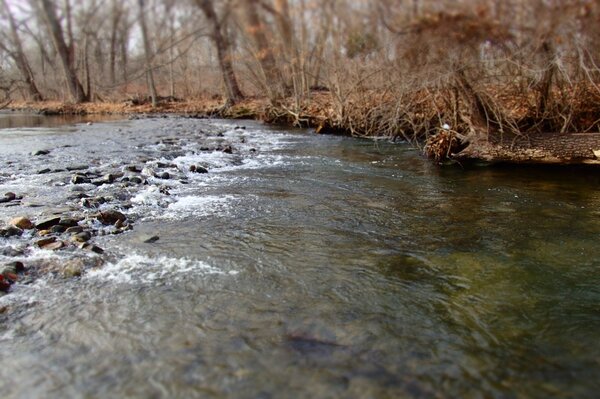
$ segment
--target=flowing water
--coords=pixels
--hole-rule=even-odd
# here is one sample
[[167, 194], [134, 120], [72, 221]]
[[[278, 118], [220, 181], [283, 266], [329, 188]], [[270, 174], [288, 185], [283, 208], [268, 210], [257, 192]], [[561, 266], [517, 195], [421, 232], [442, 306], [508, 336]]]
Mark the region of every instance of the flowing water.
[[[53, 208], [75, 206], [70, 196], [77, 191], [64, 167], [81, 163], [105, 172], [125, 165], [154, 166], [162, 160], [177, 178], [135, 187], [106, 186], [87, 188], [93, 194], [121, 195], [110, 206], [122, 209], [135, 224], [131, 232], [96, 237], [93, 241], [106, 250], [101, 267], [88, 269], [80, 278], [68, 279], [52, 273], [29, 284], [16, 283], [0, 303], [9, 309], [0, 315], [0, 395], [4, 398], [63, 398], [68, 397], [219, 398], [596, 397], [600, 384], [600, 175], [592, 170], [555, 169], [437, 168], [407, 145], [320, 136], [307, 131], [278, 129], [246, 121], [244, 130], [232, 122], [199, 120], [170, 117], [52, 128], [0, 131], [0, 193], [11, 191], [24, 195], [23, 205], [0, 208], [3, 221], [22, 213], [34, 217]], [[20, 258], [25, 264], [47, 259], [59, 262], [73, 253], [26, 250]], [[188, 172], [191, 164], [207, 166], [208, 175]], [[17, 239], [0, 239], [1, 247], [24, 245]], [[29, 152], [50, 148], [50, 155], [33, 157]], [[232, 144], [232, 155], [218, 150], [221, 144]], [[155, 243], [143, 243], [148, 234], [160, 237]], [[35, 174], [44, 167], [58, 169], [52, 173]]]

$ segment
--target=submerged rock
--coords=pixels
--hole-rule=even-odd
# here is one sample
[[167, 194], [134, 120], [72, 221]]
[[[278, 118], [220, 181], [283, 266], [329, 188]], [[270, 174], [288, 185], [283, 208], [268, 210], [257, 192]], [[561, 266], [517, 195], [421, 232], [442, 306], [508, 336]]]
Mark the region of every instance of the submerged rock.
[[153, 243], [159, 240], [160, 238], [160, 237], [156, 235], [151, 235], [153, 236], [144, 236], [140, 237], [141, 241], [144, 243]]
[[222, 150], [222, 152], [228, 154], [232, 154], [233, 152], [233, 148], [229, 145], [225, 146]]
[[192, 165], [189, 167], [189, 171], [195, 173], [203, 174], [208, 173], [208, 169], [205, 168], [205, 167], [197, 165]]
[[83, 273], [85, 266], [85, 262], [81, 259], [76, 259], [65, 262], [61, 271], [62, 276], [66, 278], [80, 277]]
[[99, 254], [103, 254], [104, 252], [105, 251], [101, 248], [95, 245], [88, 243], [81, 243], [79, 246], [79, 248], [85, 250], [93, 252]]

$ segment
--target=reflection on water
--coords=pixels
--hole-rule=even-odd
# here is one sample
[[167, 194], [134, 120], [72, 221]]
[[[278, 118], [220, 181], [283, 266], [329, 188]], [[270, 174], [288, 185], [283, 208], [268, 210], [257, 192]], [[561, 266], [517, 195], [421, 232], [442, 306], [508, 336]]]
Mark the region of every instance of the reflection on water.
[[81, 123], [95, 122], [102, 121], [123, 119], [123, 116], [95, 115], [55, 115], [47, 116], [36, 114], [13, 112], [0, 112], [0, 129], [35, 128], [45, 127], [50, 128], [59, 126], [70, 125]]
[[[137, 195], [129, 214], [139, 217], [132, 234], [100, 239], [101, 246], [115, 249], [115, 258], [102, 270], [91, 272], [78, 281], [50, 280], [20, 291], [32, 304], [4, 317], [0, 330], [0, 348], [9, 366], [0, 368], [0, 384], [6, 397], [215, 397], [248, 398], [349, 397], [595, 397], [600, 379], [600, 263], [599, 174], [592, 170], [520, 169], [438, 169], [406, 146], [288, 132], [267, 131], [251, 123], [247, 131], [226, 133], [246, 146], [259, 149], [256, 158], [191, 178], [190, 184], [174, 187], [168, 199], [149, 189]], [[132, 122], [126, 135], [107, 125], [101, 149], [93, 132], [80, 132], [76, 144], [94, 148], [99, 163], [137, 159], [138, 151], [158, 157], [159, 147], [133, 145], [155, 141], [156, 132], [194, 132], [201, 122], [174, 120]], [[171, 156], [171, 163], [203, 162], [217, 166], [223, 155], [188, 154]], [[141, 243], [138, 237], [157, 233], [161, 239], [151, 245]]]

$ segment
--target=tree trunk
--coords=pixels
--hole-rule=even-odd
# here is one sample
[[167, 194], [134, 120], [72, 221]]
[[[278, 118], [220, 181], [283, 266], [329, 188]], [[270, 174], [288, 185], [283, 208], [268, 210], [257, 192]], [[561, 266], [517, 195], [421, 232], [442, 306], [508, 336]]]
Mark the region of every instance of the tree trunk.
[[111, 22], [109, 60], [109, 69], [110, 81], [113, 86], [116, 82], [116, 68], [117, 46], [117, 40], [119, 29], [119, 24], [121, 19], [122, 13], [118, 7], [119, 1], [113, 0], [111, 10]]
[[299, 63], [300, 56], [295, 36], [294, 30], [289, 10], [289, 5], [287, 0], [274, 0], [275, 20], [282, 38], [283, 46], [283, 52], [289, 65], [291, 78], [291, 86], [293, 87], [294, 93], [297, 97], [301, 96], [306, 91], [304, 86]]
[[54, 6], [50, 0], [40, 0], [42, 7], [42, 13], [49, 30], [55, 49], [60, 59], [66, 81], [72, 100], [76, 103], [80, 103], [87, 100], [85, 93], [72, 64], [69, 49], [65, 41], [63, 31], [57, 16]]
[[248, 34], [252, 37], [257, 49], [256, 56], [261, 66], [265, 80], [264, 85], [272, 101], [276, 102], [285, 95], [285, 89], [282, 76], [273, 53], [273, 48], [270, 44], [265, 31], [265, 27], [256, 8], [260, 0], [244, 0], [243, 3], [247, 21], [247, 25], [246, 29]]
[[14, 47], [14, 51], [8, 51], [9, 54], [14, 61], [27, 86], [28, 92], [32, 100], [37, 101], [42, 101], [43, 97], [36, 84], [34, 76], [28, 60], [23, 50], [22, 43], [18, 34], [16, 23], [8, 4], [5, 0], [2, 0], [2, 4], [7, 15], [10, 28], [11, 37]]
[[230, 45], [228, 40], [223, 34], [221, 23], [215, 11], [213, 1], [211, 0], [196, 0], [197, 4], [203, 12], [207, 20], [211, 26], [212, 34], [212, 39], [217, 50], [217, 56], [226, 92], [227, 101], [226, 105], [231, 106], [245, 97], [240, 88], [236, 77], [231, 59], [230, 50]]
[[145, 16], [145, 0], [138, 0], [139, 10], [139, 21], [142, 33], [142, 38], [144, 47], [146, 68], [146, 72], [147, 82], [149, 88], [151, 99], [153, 109], [157, 106], [157, 93], [154, 78], [152, 63], [152, 52], [148, 35]]

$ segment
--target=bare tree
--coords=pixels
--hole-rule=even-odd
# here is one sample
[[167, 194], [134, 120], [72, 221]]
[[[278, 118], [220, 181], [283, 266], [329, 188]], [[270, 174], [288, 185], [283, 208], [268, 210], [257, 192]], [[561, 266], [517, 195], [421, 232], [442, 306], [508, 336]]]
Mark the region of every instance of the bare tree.
[[37, 101], [43, 100], [43, 97], [37, 86], [32, 69], [23, 49], [22, 42], [18, 32], [17, 24], [8, 4], [5, 0], [2, 0], [2, 5], [8, 20], [10, 31], [10, 37], [13, 47], [12, 49], [7, 48], [1, 41], [0, 44], [14, 61], [27, 87], [30, 96], [32, 100]]
[[[74, 65], [72, 53], [72, 46], [67, 45], [64, 36], [63, 29], [57, 16], [55, 6], [51, 0], [39, 0], [41, 7], [40, 11], [49, 31], [55, 50], [61, 62], [64, 75], [72, 100], [77, 103], [83, 102], [89, 100], [83, 89], [76, 72]], [[30, 0], [34, 7], [38, 7], [36, 0]]]
[[207, 20], [211, 27], [211, 38], [217, 50], [217, 56], [225, 88], [227, 100], [226, 105], [232, 105], [241, 100], [244, 96], [240, 88], [235, 74], [231, 57], [230, 46], [229, 40], [224, 33], [223, 27], [221, 22], [215, 11], [213, 0], [196, 0], [197, 5], [201, 8]]
[[147, 27], [145, 12], [145, 0], [138, 0], [139, 12], [139, 21], [142, 33], [142, 37], [144, 49], [147, 84], [150, 92], [152, 107], [157, 107], [157, 92], [155, 82], [152, 62], [153, 56], [150, 40]]
[[244, 9], [246, 18], [246, 32], [253, 40], [256, 47], [255, 56], [259, 62], [265, 79], [263, 85], [265, 89], [272, 101], [277, 102], [286, 94], [285, 87], [281, 71], [276, 61], [274, 53], [274, 47], [267, 37], [266, 27], [259, 13], [258, 8], [260, 4], [260, 0], [243, 0]]

